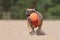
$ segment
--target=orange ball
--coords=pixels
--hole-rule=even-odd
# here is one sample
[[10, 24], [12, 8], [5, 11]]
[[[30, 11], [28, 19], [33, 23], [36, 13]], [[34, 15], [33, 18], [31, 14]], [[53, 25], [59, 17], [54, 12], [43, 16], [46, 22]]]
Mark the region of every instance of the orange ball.
[[35, 13], [33, 13], [29, 16], [32, 21], [36, 21], [38, 18], [37, 14]]

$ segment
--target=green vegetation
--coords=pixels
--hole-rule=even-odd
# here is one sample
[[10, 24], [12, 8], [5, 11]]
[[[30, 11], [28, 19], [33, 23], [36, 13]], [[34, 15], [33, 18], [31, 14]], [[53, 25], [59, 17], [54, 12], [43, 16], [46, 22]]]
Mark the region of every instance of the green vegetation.
[[37, 10], [38, 11], [42, 13], [45, 20], [46, 19], [60, 19], [60, 0], [0, 0], [0, 19], [26, 19], [25, 12], [26, 9], [29, 8], [36, 8]]

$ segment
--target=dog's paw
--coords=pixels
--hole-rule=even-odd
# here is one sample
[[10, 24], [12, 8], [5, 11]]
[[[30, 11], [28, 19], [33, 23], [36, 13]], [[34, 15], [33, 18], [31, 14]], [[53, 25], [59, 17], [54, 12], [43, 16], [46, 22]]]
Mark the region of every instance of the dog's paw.
[[35, 33], [35, 31], [33, 31], [29, 32], [30, 35], [34, 35]]

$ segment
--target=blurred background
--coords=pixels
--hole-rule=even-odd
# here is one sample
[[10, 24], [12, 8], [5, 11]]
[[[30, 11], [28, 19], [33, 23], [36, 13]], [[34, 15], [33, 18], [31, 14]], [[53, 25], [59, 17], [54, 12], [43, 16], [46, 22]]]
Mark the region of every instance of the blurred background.
[[18, 19], [18, 20], [22, 19], [26, 19], [25, 12], [26, 9], [29, 8], [36, 8], [37, 11], [41, 12], [45, 20], [46, 19], [60, 19], [60, 0], [0, 0], [0, 19], [11, 19], [15, 20]]

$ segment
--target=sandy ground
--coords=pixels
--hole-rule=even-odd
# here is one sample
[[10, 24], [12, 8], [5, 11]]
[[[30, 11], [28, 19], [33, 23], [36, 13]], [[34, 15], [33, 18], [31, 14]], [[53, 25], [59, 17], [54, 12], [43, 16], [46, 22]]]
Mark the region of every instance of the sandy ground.
[[60, 40], [60, 21], [58, 20], [51, 20], [53, 21], [49, 20], [44, 20], [42, 27], [42, 29], [45, 33], [47, 35], [41, 35], [39, 36], [35, 35], [31, 36], [29, 33], [29, 30], [26, 23], [26, 20], [0, 20], [0, 40]]

